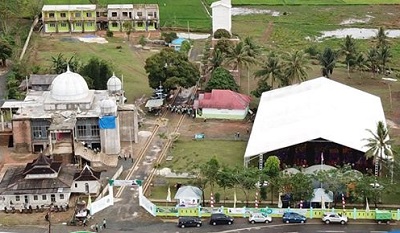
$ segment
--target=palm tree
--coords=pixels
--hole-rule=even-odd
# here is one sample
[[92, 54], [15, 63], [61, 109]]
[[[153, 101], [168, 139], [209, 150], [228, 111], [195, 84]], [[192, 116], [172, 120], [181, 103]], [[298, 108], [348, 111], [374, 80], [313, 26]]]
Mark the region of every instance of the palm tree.
[[376, 132], [371, 131], [373, 130], [367, 129], [368, 132], [370, 132], [372, 137], [370, 138], [365, 139], [368, 143], [365, 145], [368, 149], [366, 153], [366, 157], [369, 158], [373, 157], [374, 158], [375, 168], [375, 177], [378, 177], [380, 174], [380, 167], [379, 163], [383, 160], [390, 161], [393, 157], [393, 152], [391, 148], [391, 144], [392, 142], [389, 138], [389, 133], [385, 125], [381, 120], [377, 124]]
[[385, 31], [383, 27], [380, 27], [378, 30], [378, 32], [376, 36], [377, 40], [378, 40], [376, 48], [384, 47], [388, 46], [388, 41], [387, 37], [388, 38]]
[[376, 48], [373, 48], [369, 50], [367, 54], [367, 62], [368, 66], [373, 73], [374, 78], [377, 71], [378, 71], [379, 63], [378, 56], [378, 52]]
[[216, 49], [213, 54], [210, 60], [209, 61], [208, 67], [207, 69], [207, 73], [211, 72], [212, 73], [216, 68], [221, 67], [225, 59], [225, 55], [220, 51], [222, 50]]
[[[261, 54], [261, 47], [255, 43], [252, 37], [246, 37], [244, 40], [245, 49], [250, 57], [254, 58], [254, 64], [258, 63], [258, 58]], [[247, 67], [247, 79], [248, 93], [250, 96], [250, 66]]]
[[360, 71], [365, 71], [367, 68], [368, 67], [367, 62], [365, 55], [361, 52], [357, 54], [355, 58], [355, 68]]
[[289, 84], [300, 83], [307, 80], [308, 79], [308, 75], [307, 70], [312, 69], [309, 65], [308, 55], [304, 53], [304, 52], [300, 50], [301, 51], [296, 51], [292, 53], [287, 53], [285, 57], [284, 66], [285, 72], [284, 70], [285, 75], [288, 80]]
[[231, 65], [234, 71], [238, 72], [238, 79], [240, 82], [240, 72], [239, 68], [245, 67], [247, 68], [247, 70], [250, 65], [255, 63], [255, 58], [249, 55], [248, 51], [245, 46], [244, 42], [239, 42], [236, 46], [232, 47], [229, 48], [225, 56], [226, 60], [224, 61], [228, 64]]
[[330, 78], [330, 76], [333, 72], [333, 70], [335, 67], [337, 56], [336, 52], [332, 50], [333, 49], [326, 47], [328, 48], [325, 48], [323, 53], [318, 56], [318, 59], [322, 68], [322, 75], [328, 78]]
[[379, 61], [380, 65], [380, 72], [381, 74], [385, 74], [386, 72], [387, 63], [390, 62], [390, 58], [393, 56], [391, 54], [388, 46], [382, 46], [378, 48], [377, 53], [377, 57]]
[[340, 52], [345, 55], [345, 62], [347, 66], [348, 76], [349, 78], [350, 76], [350, 67], [352, 67], [355, 65], [356, 53], [356, 44], [354, 39], [349, 35], [347, 35], [345, 39], [343, 45], [342, 43]]
[[255, 77], [262, 77], [268, 83], [269, 80], [269, 84], [272, 88], [276, 87], [285, 86], [287, 82], [284, 77], [283, 72], [283, 65], [281, 59], [274, 52], [270, 52], [268, 55], [266, 60], [262, 66], [260, 70], [259, 70], [254, 73]]

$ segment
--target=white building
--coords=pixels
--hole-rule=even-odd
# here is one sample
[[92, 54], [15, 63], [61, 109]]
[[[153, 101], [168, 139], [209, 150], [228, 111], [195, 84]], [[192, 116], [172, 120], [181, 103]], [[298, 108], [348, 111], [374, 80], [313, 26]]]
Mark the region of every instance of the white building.
[[21, 166], [9, 168], [6, 171], [0, 183], [0, 208], [4, 210], [5, 206], [7, 209], [14, 208], [19, 210], [26, 209], [34, 209], [39, 208], [42, 206], [48, 206], [51, 204], [64, 207], [68, 204], [71, 192], [71, 187], [75, 170], [73, 166], [67, 167], [63, 167], [61, 162], [56, 162], [42, 154], [32, 162], [27, 164], [25, 167]]
[[85, 165], [83, 169], [79, 172], [75, 173], [73, 180], [73, 182], [71, 188], [71, 193], [92, 194], [97, 195], [99, 192], [101, 188], [101, 182], [100, 180], [101, 172], [95, 171], [92, 169], [87, 165]]
[[368, 130], [376, 131], [378, 121], [386, 122], [382, 104], [380, 98], [371, 94], [361, 91], [324, 77], [302, 82], [302, 83], [264, 92], [261, 97], [255, 120], [245, 153], [244, 158], [245, 165], [249, 164], [251, 160], [256, 159], [265, 160], [268, 155], [277, 155], [282, 163], [308, 166], [322, 162], [329, 165], [334, 165], [350, 164], [356, 168], [371, 168], [373, 161], [366, 161], [364, 154], [367, 150], [365, 138], [372, 138]]
[[232, 24], [231, 15], [231, 10], [232, 6], [231, 4], [231, 0], [219, 0], [221, 1], [214, 2], [211, 4], [212, 12], [212, 26], [213, 34], [216, 30], [220, 29], [224, 29], [231, 33]]

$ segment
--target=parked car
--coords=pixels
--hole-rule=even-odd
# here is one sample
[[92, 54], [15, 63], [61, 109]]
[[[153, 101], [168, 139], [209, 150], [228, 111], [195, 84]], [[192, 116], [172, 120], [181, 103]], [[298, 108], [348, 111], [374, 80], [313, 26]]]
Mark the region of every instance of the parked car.
[[194, 217], [180, 217], [178, 220], [177, 226], [182, 228], [189, 227], [200, 227], [202, 226], [202, 222], [200, 218]]
[[229, 225], [233, 224], [234, 220], [233, 218], [222, 213], [215, 213], [211, 215], [210, 222], [208, 222], [212, 225], [228, 224]]
[[284, 223], [305, 223], [307, 220], [308, 219], [304, 216], [300, 214], [293, 212], [286, 212], [285, 214], [284, 212], [282, 219]]
[[348, 221], [348, 220], [347, 216], [342, 216], [342, 215], [338, 213], [328, 212], [323, 214], [322, 221], [326, 223], [326, 224], [333, 223], [339, 223], [343, 225], [347, 223]]
[[390, 223], [392, 219], [392, 215], [390, 211], [382, 210], [376, 210], [375, 219], [378, 224], [384, 223], [389, 224], [390, 224]]
[[259, 213], [251, 213], [249, 217], [248, 221], [253, 224], [256, 223], [270, 223], [272, 222], [272, 218], [269, 216], [265, 214]]

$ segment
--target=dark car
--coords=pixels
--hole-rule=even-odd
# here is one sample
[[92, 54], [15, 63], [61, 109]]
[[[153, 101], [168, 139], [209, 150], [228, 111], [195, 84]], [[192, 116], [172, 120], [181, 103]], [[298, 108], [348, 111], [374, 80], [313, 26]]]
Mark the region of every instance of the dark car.
[[189, 227], [201, 227], [202, 225], [202, 220], [196, 217], [180, 217], [178, 221], [178, 222], [177, 226], [182, 228]]
[[305, 223], [307, 220], [308, 219], [304, 216], [300, 214], [292, 212], [286, 212], [285, 214], [284, 212], [282, 219], [284, 223]]
[[227, 224], [229, 225], [233, 224], [234, 220], [233, 218], [222, 213], [214, 213], [216, 214], [212, 214], [210, 220], [210, 224], [213, 225]]

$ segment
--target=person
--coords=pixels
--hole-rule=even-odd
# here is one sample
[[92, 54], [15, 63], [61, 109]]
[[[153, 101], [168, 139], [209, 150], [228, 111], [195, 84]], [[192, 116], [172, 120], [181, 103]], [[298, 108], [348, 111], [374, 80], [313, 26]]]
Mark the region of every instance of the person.
[[95, 231], [98, 232], [99, 230], [99, 226], [96, 222], [95, 227]]
[[106, 219], [104, 217], [103, 222], [103, 227], [105, 230], [106, 226]]
[[86, 227], [87, 225], [87, 221], [86, 217], [83, 221], [83, 226]]

